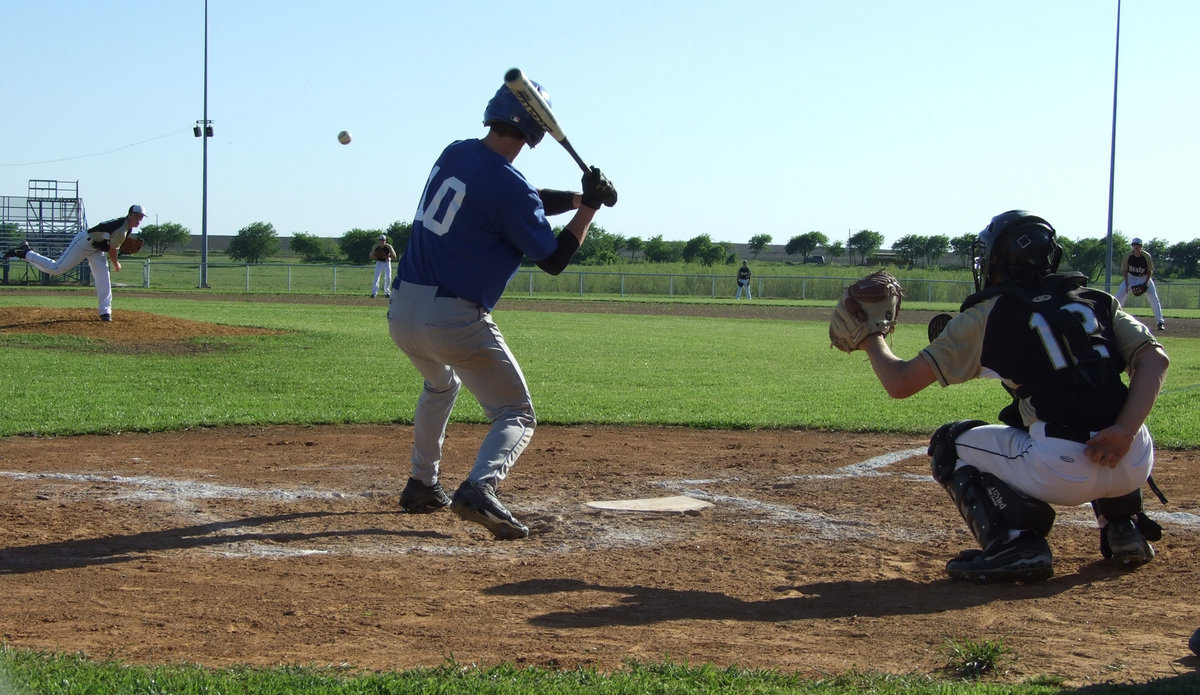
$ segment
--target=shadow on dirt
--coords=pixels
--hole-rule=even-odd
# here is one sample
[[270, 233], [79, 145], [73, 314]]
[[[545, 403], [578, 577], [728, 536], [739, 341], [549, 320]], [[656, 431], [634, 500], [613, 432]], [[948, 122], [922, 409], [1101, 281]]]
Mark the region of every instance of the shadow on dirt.
[[0, 550], [0, 575], [17, 574], [127, 562], [146, 558], [149, 554], [173, 550], [223, 546], [251, 542], [278, 544], [308, 541], [321, 538], [343, 538], [367, 536], [379, 536], [429, 538], [446, 538], [445, 534], [426, 531], [399, 531], [376, 528], [358, 528], [307, 533], [289, 532], [251, 532], [239, 530], [325, 517], [354, 517], [383, 512], [328, 512], [320, 511], [262, 516], [145, 532], [5, 548]]

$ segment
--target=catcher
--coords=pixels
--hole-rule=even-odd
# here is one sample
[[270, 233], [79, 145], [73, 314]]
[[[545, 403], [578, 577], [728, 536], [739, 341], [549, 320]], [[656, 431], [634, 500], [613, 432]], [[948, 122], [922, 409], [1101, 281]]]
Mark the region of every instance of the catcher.
[[[983, 583], [1045, 580], [1053, 575], [1051, 550], [1046, 538], [1056, 517], [1052, 505], [1078, 505], [1091, 500], [1100, 528], [1101, 554], [1123, 567], [1135, 567], [1155, 557], [1149, 541], [1161, 538], [1161, 529], [1143, 513], [1141, 488], [1151, 474], [1154, 458], [1153, 441], [1144, 423], [1157, 398], [1170, 363], [1163, 348], [1145, 326], [1121, 310], [1113, 296], [1084, 286], [1075, 275], [1056, 274], [1062, 252], [1050, 223], [1025, 211], [1010, 211], [994, 217], [975, 240], [975, 291], [916, 358], [897, 358], [883, 338], [893, 330], [902, 295], [898, 280], [878, 272], [849, 287], [834, 313], [829, 332], [834, 345], [846, 351], [865, 350], [877, 377], [890, 396], [905, 399], [935, 382], [944, 387], [984, 376], [998, 376], [1015, 401], [1001, 413], [1000, 426], [969, 419], [944, 425], [934, 432], [929, 449], [932, 475], [949, 494], [981, 548], [965, 550], [947, 563], [949, 577]], [[1130, 373], [1127, 386], [1120, 374]]]
[[101, 321], [112, 321], [112, 302], [111, 279], [106, 259], [111, 263], [113, 271], [121, 271], [121, 265], [117, 256], [127, 248], [141, 247], [141, 239], [130, 236], [146, 216], [145, 208], [135, 204], [129, 208], [126, 216], [109, 220], [77, 233], [58, 260], [53, 260], [31, 250], [28, 241], [6, 252], [4, 258], [20, 258], [47, 274], [54, 276], [64, 274], [86, 259], [91, 270], [98, 299], [98, 310]]
[[384, 279], [383, 287], [385, 297], [390, 297], [392, 280], [391, 261], [398, 259], [393, 247], [388, 242], [385, 234], [380, 234], [376, 245], [371, 249], [370, 258], [375, 261], [375, 273], [370, 296], [373, 298], [377, 297], [381, 278]]

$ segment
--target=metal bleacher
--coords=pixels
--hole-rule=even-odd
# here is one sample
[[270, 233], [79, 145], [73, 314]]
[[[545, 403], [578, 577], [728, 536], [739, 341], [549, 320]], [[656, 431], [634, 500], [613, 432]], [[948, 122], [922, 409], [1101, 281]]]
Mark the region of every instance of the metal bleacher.
[[[0, 249], [9, 249], [25, 241], [38, 253], [53, 259], [59, 257], [79, 231], [88, 229], [83, 201], [79, 196], [78, 181], [66, 181], [30, 179], [26, 196], [0, 196]], [[53, 278], [18, 259], [8, 259], [0, 262], [0, 284], [49, 284]], [[85, 261], [53, 280], [91, 284], [90, 269]]]

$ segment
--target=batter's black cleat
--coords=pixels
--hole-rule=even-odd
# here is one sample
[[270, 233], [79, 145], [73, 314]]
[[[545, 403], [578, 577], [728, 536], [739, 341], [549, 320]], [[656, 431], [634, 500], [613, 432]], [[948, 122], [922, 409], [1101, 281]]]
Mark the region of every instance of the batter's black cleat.
[[490, 530], [498, 540], [514, 540], [528, 537], [529, 529], [514, 517], [498, 499], [492, 486], [467, 480], [462, 483], [455, 493], [451, 505], [451, 510], [464, 520], [481, 524]]
[[1049, 579], [1053, 574], [1051, 549], [1045, 539], [1032, 531], [1025, 531], [1013, 541], [1005, 543], [994, 543], [983, 550], [966, 550], [947, 563], [946, 572], [954, 580], [963, 580], [981, 584], [990, 583], [1036, 582]]
[[111, 322], [112, 318], [111, 314], [105, 313], [107, 314], [101, 314], [99, 317], [102, 322]]
[[1132, 568], [1150, 562], [1154, 557], [1155, 553], [1153, 548], [1140, 531], [1133, 517], [1117, 517], [1110, 520], [1104, 530], [1108, 551], [1113, 562], [1125, 568]]
[[400, 505], [407, 513], [418, 514], [425, 514], [435, 512], [450, 505], [451, 501], [438, 482], [428, 486], [410, 476], [400, 498]]
[[21, 244], [5, 252], [3, 256], [4, 259], [15, 258], [25, 259], [26, 253], [31, 250], [31, 249], [27, 241], [23, 241]]

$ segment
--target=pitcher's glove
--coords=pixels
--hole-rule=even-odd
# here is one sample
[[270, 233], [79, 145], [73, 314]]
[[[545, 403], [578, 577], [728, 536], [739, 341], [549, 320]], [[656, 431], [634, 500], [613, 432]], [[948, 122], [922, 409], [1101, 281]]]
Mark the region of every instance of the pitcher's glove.
[[118, 251], [119, 255], [128, 255], [138, 253], [142, 247], [144, 243], [143, 239], [140, 237], [129, 235], [122, 241]]
[[904, 289], [893, 275], [881, 270], [862, 278], [845, 289], [842, 297], [836, 305], [830, 324], [829, 333], [832, 346], [848, 353], [857, 350], [859, 345], [867, 336], [877, 333], [886, 336], [895, 329]]
[[1148, 283], [1138, 284], [1130, 288], [1131, 293], [1135, 296], [1142, 296], [1146, 292], [1148, 287]]
[[390, 261], [390, 253], [385, 249], [379, 249], [374, 252], [373, 255], [374, 260], [379, 261]]

